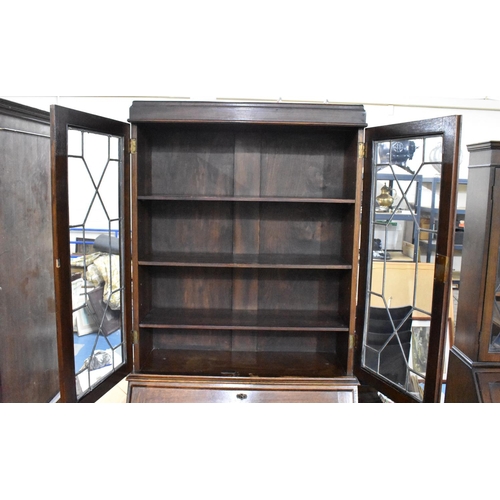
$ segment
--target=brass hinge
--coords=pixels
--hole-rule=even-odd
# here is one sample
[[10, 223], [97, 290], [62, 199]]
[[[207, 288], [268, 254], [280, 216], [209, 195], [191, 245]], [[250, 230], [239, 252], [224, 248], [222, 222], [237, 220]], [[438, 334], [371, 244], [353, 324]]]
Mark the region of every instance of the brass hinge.
[[366, 144], [362, 142], [361, 142], [359, 143], [358, 144], [358, 158], [362, 159], [366, 158]]
[[132, 333], [131, 338], [132, 336], [132, 344], [138, 344], [139, 340], [138, 330], [133, 330]]
[[435, 281], [442, 283], [446, 283], [449, 270], [449, 258], [446, 256], [440, 254], [436, 254], [435, 261]]
[[131, 138], [129, 142], [129, 153], [132, 154], [136, 154], [137, 152], [137, 139], [133, 138]]
[[349, 336], [349, 349], [355, 349], [357, 345], [357, 338], [356, 334], [353, 334]]

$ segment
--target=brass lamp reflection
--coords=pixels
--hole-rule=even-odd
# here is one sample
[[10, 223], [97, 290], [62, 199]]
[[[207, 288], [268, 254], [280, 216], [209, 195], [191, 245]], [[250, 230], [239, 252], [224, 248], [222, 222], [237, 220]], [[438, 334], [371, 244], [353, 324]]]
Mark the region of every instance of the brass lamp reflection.
[[392, 189], [385, 184], [381, 189], [381, 193], [376, 197], [377, 202], [379, 205], [381, 210], [388, 211], [392, 206], [394, 201], [394, 197], [395, 197], [397, 193], [395, 189]]

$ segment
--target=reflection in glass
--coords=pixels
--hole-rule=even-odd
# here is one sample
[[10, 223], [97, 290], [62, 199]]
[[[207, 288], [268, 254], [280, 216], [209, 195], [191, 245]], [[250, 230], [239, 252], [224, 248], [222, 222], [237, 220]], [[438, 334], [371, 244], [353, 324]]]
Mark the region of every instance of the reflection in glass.
[[371, 262], [369, 262], [368, 295], [363, 346], [363, 364], [390, 383], [404, 389], [418, 400], [422, 400], [427, 360], [428, 335], [430, 320], [438, 222], [442, 142], [441, 136], [431, 136], [378, 142], [374, 144], [373, 167], [374, 175], [371, 216]]
[[72, 276], [73, 329], [75, 358], [75, 380], [78, 398], [85, 394], [124, 362], [121, 306], [123, 290], [121, 283], [120, 242], [120, 144], [121, 138], [70, 129], [68, 135], [68, 176], [70, 229], [69, 233]]
[[495, 352], [500, 352], [500, 249], [499, 251], [499, 261], [497, 267], [497, 273], [495, 287], [493, 304], [492, 325], [491, 336], [490, 351]]

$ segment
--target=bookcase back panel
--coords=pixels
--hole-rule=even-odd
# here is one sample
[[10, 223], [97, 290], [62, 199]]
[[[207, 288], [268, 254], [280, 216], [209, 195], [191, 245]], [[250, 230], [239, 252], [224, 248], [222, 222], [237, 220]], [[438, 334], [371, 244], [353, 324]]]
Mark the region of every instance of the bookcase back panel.
[[232, 132], [195, 127], [186, 129], [177, 130], [171, 129], [166, 133], [155, 134], [151, 155], [151, 176], [154, 180], [149, 187], [149, 194], [190, 195], [214, 195], [225, 196], [233, 194], [234, 148], [234, 136]]
[[151, 329], [145, 330], [145, 334], [152, 336], [152, 349], [177, 349], [200, 350], [212, 350], [231, 351], [233, 342], [233, 333], [231, 330], [203, 329]]
[[146, 209], [149, 213], [150, 227], [145, 229], [139, 240], [139, 251], [142, 258], [150, 253], [156, 254], [162, 252], [227, 253], [231, 253], [233, 246], [233, 208], [230, 203], [212, 202], [202, 203], [190, 202], [165, 201], [161, 202], [148, 202]]
[[230, 309], [232, 302], [232, 286], [233, 282], [231, 270], [208, 268], [179, 268], [173, 267], [165, 269], [157, 269], [151, 280], [151, 302], [152, 308], [213, 309]]
[[264, 134], [262, 138], [261, 161], [261, 196], [285, 196], [310, 198], [354, 198], [355, 176], [345, 174], [346, 151], [352, 138], [352, 132], [348, 134], [304, 130], [288, 131]]
[[345, 272], [338, 271], [283, 269], [262, 269], [244, 270], [225, 268], [173, 267], [156, 268], [150, 267], [142, 271], [142, 278], [140, 282], [141, 292], [150, 297], [151, 309], [163, 308], [168, 309], [218, 309], [229, 310], [234, 309], [234, 305], [242, 304], [241, 309], [265, 311], [266, 310], [291, 311], [337, 311], [338, 307], [340, 281]]
[[339, 292], [338, 271], [294, 270], [281, 269], [267, 272], [261, 270], [259, 274], [258, 303], [259, 310], [276, 309], [283, 311], [309, 310], [318, 311], [338, 310], [338, 298]]
[[334, 351], [291, 351], [275, 350], [241, 351], [214, 349], [199, 349], [173, 348], [167, 343], [166, 347], [159, 347], [149, 352], [145, 362], [141, 368], [141, 373], [167, 373], [171, 375], [231, 376], [281, 377], [292, 376], [320, 378], [346, 376], [345, 369]]
[[[266, 254], [325, 255], [338, 256], [342, 255], [341, 248], [344, 244], [351, 242], [345, 240], [344, 226], [349, 225], [345, 217], [346, 207], [341, 207], [328, 205], [310, 204], [296, 204], [262, 203], [260, 209], [259, 253]], [[348, 254], [353, 250], [349, 248]]]
[[269, 255], [326, 256], [347, 261], [352, 254], [353, 209], [350, 204], [291, 203], [269, 202], [239, 202], [217, 201], [197, 202], [187, 201], [148, 201], [140, 203], [140, 209], [146, 222], [139, 225], [139, 259], [145, 259], [168, 253]]
[[243, 196], [354, 199], [356, 194], [356, 160], [357, 130], [330, 130], [319, 128], [312, 129], [296, 126], [292, 128], [261, 126], [218, 126], [196, 125], [184, 126], [156, 125], [145, 139], [144, 131], [139, 137], [139, 149], [143, 158], [138, 191], [139, 196], [163, 195], [178, 196]]
[[331, 332], [323, 332], [291, 331], [284, 335], [280, 332], [262, 330], [258, 331], [248, 330], [241, 331], [237, 330], [173, 329], [150, 329], [144, 333], [152, 336], [152, 349], [225, 350], [240, 352], [254, 352], [258, 351], [273, 352], [336, 352], [337, 336]]

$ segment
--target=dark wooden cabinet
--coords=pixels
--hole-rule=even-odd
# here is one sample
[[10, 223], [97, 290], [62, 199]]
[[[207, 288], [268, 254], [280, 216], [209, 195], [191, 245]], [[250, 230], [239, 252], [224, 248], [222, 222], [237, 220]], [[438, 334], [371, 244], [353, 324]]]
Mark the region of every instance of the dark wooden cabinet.
[[362, 142], [365, 116], [362, 106], [134, 102], [129, 115], [138, 149], [133, 158], [133, 206], [134, 304], [134, 329], [137, 333], [135, 375], [129, 378], [129, 401], [143, 400], [145, 387], [151, 387], [148, 399], [191, 399], [190, 394], [204, 394], [203, 400], [267, 401], [274, 400], [357, 400], [357, 383], [354, 377], [351, 351], [356, 291], [361, 166], [357, 146]]
[[[423, 401], [438, 400], [451, 273], [453, 211], [456, 193], [459, 116], [365, 130], [365, 109], [358, 105], [168, 101], [134, 101], [128, 124], [53, 105], [49, 114], [2, 100], [0, 122], [1, 154], [6, 167], [2, 179], [2, 257], [0, 262], [1, 352], [1, 401], [50, 401], [60, 392], [61, 402], [93, 402], [128, 374], [129, 401], [284, 402], [357, 402], [359, 379], [397, 401], [415, 400], [406, 389], [364, 361], [367, 286], [370, 276], [372, 220], [377, 151], [405, 140], [442, 141], [440, 226], [434, 275], [426, 383]], [[485, 301], [482, 328], [489, 332], [479, 345], [463, 334], [454, 349], [469, 378], [472, 364], [475, 384], [487, 384], [489, 392], [481, 395], [494, 401], [498, 392], [495, 370], [498, 354], [484, 318], [495, 317], [494, 301]], [[76, 354], [81, 347], [80, 312], [102, 307], [105, 315], [97, 319], [98, 330], [85, 360]], [[99, 304], [89, 283], [94, 255], [86, 260], [89, 250], [103, 253], [109, 268]], [[488, 270], [477, 264], [467, 267], [469, 274], [480, 275], [485, 287], [498, 286], [495, 262], [484, 247], [481, 251]], [[485, 245], [498, 248], [498, 234], [478, 225]], [[469, 295], [476, 300], [490, 296], [477, 285]], [[105, 218], [104, 230], [94, 225], [96, 211]], [[495, 218], [488, 204], [477, 217]], [[492, 165], [477, 185], [490, 181]], [[464, 384], [463, 396], [476, 390]], [[76, 283], [84, 281], [85, 299]], [[486, 153], [477, 146], [478, 159]], [[49, 153], [52, 157], [51, 190]], [[407, 359], [405, 370], [414, 370]]]
[[0, 100], [0, 272], [0, 403], [48, 402], [57, 396], [59, 389], [56, 326], [51, 228], [50, 159], [50, 142], [49, 113], [5, 100]]
[[500, 402], [500, 203], [500, 141], [469, 145], [470, 157], [462, 266], [455, 338], [455, 344], [451, 349], [449, 365], [446, 402]]
[[[358, 105], [169, 101], [134, 101], [130, 109], [129, 125], [56, 106], [52, 108], [55, 269], [61, 366], [61, 392], [63, 401], [92, 401], [121, 376], [129, 374], [128, 402], [196, 401], [219, 402], [358, 402], [358, 383], [355, 357], [362, 345], [364, 312], [358, 301], [358, 278], [366, 279], [369, 242], [360, 261], [361, 200], [363, 168], [366, 212], [370, 212], [372, 185], [365, 144], [365, 110]], [[87, 165], [85, 139], [93, 133], [120, 147], [106, 160], [119, 162], [121, 209], [118, 219], [122, 273], [121, 277], [122, 333], [110, 375], [97, 380], [75, 367], [73, 343], [68, 333], [72, 328], [72, 278], [68, 248], [68, 227], [91, 232], [88, 221], [71, 223], [68, 211], [68, 191], [80, 191], [80, 182], [71, 188], [72, 164]], [[373, 141], [424, 134], [443, 138], [444, 195], [452, 210], [459, 120], [455, 117], [384, 128]], [[449, 307], [445, 290], [451, 276], [436, 266], [438, 278], [434, 294], [432, 342], [440, 345], [445, 332], [441, 319]], [[446, 259], [453, 251], [444, 216], [439, 252]], [[103, 174], [91, 183], [92, 202], [105, 198]], [[86, 389], [75, 387], [75, 368], [79, 377], [84, 373], [88, 380]], [[438, 370], [443, 348], [430, 356], [432, 369]], [[69, 132], [76, 132], [77, 153], [71, 153]]]

